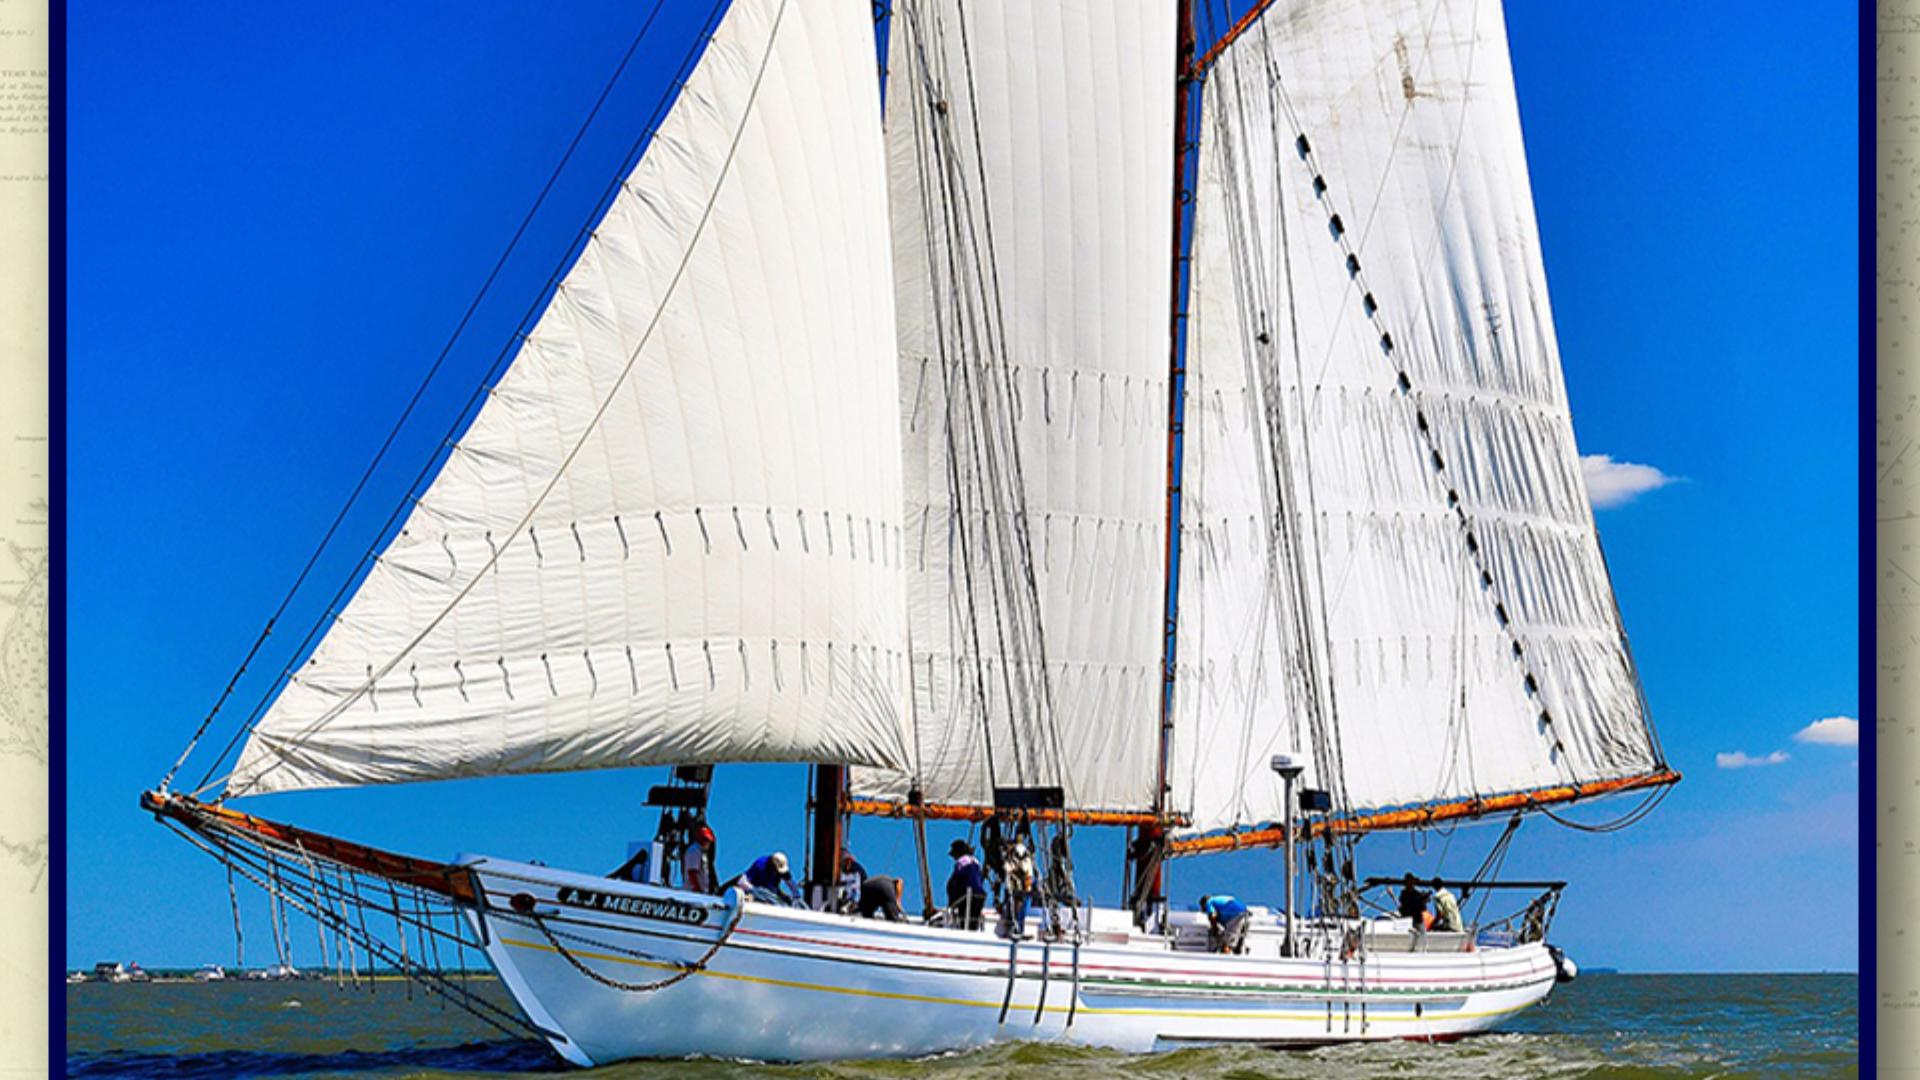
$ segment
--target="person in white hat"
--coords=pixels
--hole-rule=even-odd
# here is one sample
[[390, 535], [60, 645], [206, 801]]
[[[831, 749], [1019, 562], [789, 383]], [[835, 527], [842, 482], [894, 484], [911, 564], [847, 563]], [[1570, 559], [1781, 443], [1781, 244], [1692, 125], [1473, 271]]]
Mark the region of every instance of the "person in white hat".
[[797, 892], [789, 891], [793, 884], [787, 857], [784, 852], [776, 851], [754, 860], [743, 876], [755, 899], [792, 906], [799, 903]]

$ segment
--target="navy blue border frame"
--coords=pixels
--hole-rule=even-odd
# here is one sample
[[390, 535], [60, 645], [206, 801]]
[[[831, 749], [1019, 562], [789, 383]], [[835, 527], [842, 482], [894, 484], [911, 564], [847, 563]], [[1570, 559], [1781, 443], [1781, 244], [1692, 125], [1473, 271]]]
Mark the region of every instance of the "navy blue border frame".
[[1875, 225], [1876, 215], [1876, 97], [1878, 92], [1877, 9], [1873, 0], [1860, 0], [1858, 44], [1860, 55], [1858, 89], [1860, 102], [1858, 150], [1859, 318], [1858, 530], [1859, 544], [1857, 612], [1862, 774], [1859, 785], [1858, 902], [1858, 974], [1859, 1058], [1862, 1075], [1871, 1075], [1877, 1057], [1876, 873], [1878, 847], [1877, 688], [1876, 588], [1877, 578], [1876, 492], [1877, 388], [1875, 296], [1877, 292]]
[[67, 366], [66, 223], [67, 14], [63, 2], [49, 0], [48, 20], [49, 108], [49, 320], [48, 443], [50, 700], [49, 705], [49, 798], [48, 891], [49, 1065], [51, 1075], [64, 1075], [66, 1016], [64, 976], [66, 945], [67, 722], [67, 492], [66, 473], [67, 415], [66, 376]]

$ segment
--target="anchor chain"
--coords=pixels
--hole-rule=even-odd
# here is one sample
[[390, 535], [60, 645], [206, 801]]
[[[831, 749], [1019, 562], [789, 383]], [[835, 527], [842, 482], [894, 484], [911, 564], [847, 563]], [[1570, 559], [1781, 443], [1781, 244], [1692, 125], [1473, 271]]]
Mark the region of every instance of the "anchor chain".
[[[647, 993], [666, 989], [703, 970], [730, 938], [743, 916], [744, 906], [736, 900], [731, 916], [720, 935], [698, 960], [690, 962], [676, 961], [567, 934], [559, 934], [549, 928], [538, 915], [528, 916], [528, 920], [543, 935], [558, 954], [580, 973], [608, 987], [631, 993]], [[679, 969], [672, 975], [648, 983], [630, 983], [611, 978], [587, 966], [560, 941], [562, 936], [650, 962], [669, 964]]]

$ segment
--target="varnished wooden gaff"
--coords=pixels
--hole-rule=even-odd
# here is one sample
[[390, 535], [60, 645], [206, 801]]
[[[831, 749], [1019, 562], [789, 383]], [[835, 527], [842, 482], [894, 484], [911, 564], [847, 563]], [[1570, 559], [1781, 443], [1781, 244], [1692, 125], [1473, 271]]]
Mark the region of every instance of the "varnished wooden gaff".
[[[977, 822], [992, 818], [996, 811], [990, 806], [978, 806], [928, 803], [917, 805], [880, 800], [854, 799], [842, 804], [847, 812], [864, 816], [895, 818]], [[1159, 816], [1149, 812], [1120, 812], [1073, 810], [1038, 810], [1026, 811], [1030, 820], [1037, 822], [1058, 822], [1063, 820], [1076, 825], [1117, 826], [1133, 826], [1150, 824], [1160, 820]], [[1187, 819], [1176, 815], [1169, 823], [1183, 825]]]
[[[1682, 776], [1670, 769], [1654, 773], [1577, 785], [1568, 785], [1399, 810], [1310, 822], [1302, 831], [1305, 839], [1329, 833], [1349, 835], [1421, 827], [1441, 823], [1571, 802], [1575, 800], [1678, 783]], [[1284, 843], [1284, 831], [1276, 827], [1172, 841], [1169, 854], [1178, 857], [1260, 847], [1273, 847]]]

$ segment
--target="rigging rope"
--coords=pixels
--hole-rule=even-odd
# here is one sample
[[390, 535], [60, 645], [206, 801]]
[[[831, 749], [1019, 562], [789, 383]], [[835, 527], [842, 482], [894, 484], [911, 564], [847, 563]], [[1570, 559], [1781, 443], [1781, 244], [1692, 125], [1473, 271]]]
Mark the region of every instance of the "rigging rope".
[[[1244, 315], [1240, 328], [1249, 384], [1259, 390], [1274, 371], [1270, 356], [1277, 333], [1268, 323], [1275, 270], [1261, 254], [1256, 228], [1249, 228], [1249, 222], [1257, 223], [1254, 190], [1242, 176], [1247, 166], [1243, 147], [1234, 141], [1235, 123], [1243, 132], [1256, 129], [1249, 112], [1249, 79], [1243, 78], [1241, 54], [1252, 50], [1254, 43], [1249, 41], [1246, 48], [1230, 51], [1225, 65], [1226, 83], [1215, 90], [1224, 94], [1214, 133], [1224, 185], [1230, 276]], [[1267, 28], [1262, 24], [1254, 34], [1263, 56], [1260, 82], [1270, 97], [1267, 115], [1275, 149], [1292, 141], [1313, 177], [1316, 198], [1325, 203], [1332, 232], [1346, 258], [1346, 296], [1360, 298], [1359, 304], [1341, 305], [1335, 320], [1345, 320], [1351, 308], [1370, 319], [1379, 318], [1373, 293], [1366, 289], [1358, 254], [1380, 218], [1378, 211], [1390, 180], [1393, 155], [1406, 140], [1414, 96], [1399, 109], [1379, 183], [1357, 231], [1350, 232], [1336, 212], [1304, 124], [1282, 78]], [[1529, 698], [1535, 698], [1537, 715], [1551, 747], [1551, 758], [1563, 774], [1578, 783], [1582, 772], [1552, 726], [1554, 718], [1540, 695], [1542, 682], [1533, 674], [1534, 661], [1521, 644], [1514, 616], [1493, 590], [1494, 579], [1488, 553], [1474, 535], [1474, 521], [1442, 472], [1446, 467], [1437, 436], [1424, 411], [1417, 411], [1418, 435], [1433, 465], [1433, 476], [1447, 492], [1448, 504], [1463, 531], [1467, 567], [1478, 572], [1480, 583], [1494, 600], [1494, 614], [1511, 641], [1511, 654], [1520, 668]], [[1471, 714], [1466, 695], [1465, 657], [1456, 642], [1454, 661], [1462, 692], [1448, 724], [1446, 742], [1452, 748], [1436, 781], [1443, 789], [1464, 763], [1470, 788], [1475, 786], [1472, 743], [1466, 726]], [[1265, 389], [1270, 447], [1255, 447], [1263, 451], [1262, 498], [1270, 512], [1277, 502], [1282, 507], [1298, 499], [1289, 495], [1284, 468], [1286, 449], [1274, 418], [1285, 415], [1275, 407], [1271, 387]], [[1447, 158], [1446, 186], [1439, 196], [1442, 206], [1453, 198], [1469, 112], [1464, 101], [1453, 126], [1453, 140]], [[1658, 797], [1650, 795], [1641, 805], [1616, 821], [1597, 826], [1584, 826], [1546, 811], [1555, 822], [1590, 831], [1609, 831], [1635, 822], [1658, 803]], [[1381, 348], [1395, 369], [1399, 392], [1421, 402], [1403, 361], [1396, 355], [1391, 335], [1381, 331]], [[1326, 736], [1313, 708], [1306, 710], [1308, 725], [1316, 734], [1315, 765], [1321, 772], [1344, 778], [1344, 768], [1328, 769], [1328, 758], [1338, 754], [1337, 744], [1329, 755], [1319, 744]], [[1271, 539], [1280, 553], [1305, 553], [1304, 539], [1291, 537], [1284, 518], [1270, 515], [1275, 527]], [[1442, 4], [1425, 18], [1417, 69], [1424, 71], [1430, 55]], [[1642, 696], [1641, 715], [1657, 763], [1665, 762], [1644, 703], [1644, 689], [1635, 677], [1635, 691]], [[1420, 290], [1425, 292], [1425, 270], [1439, 251], [1442, 232], [1438, 225], [1421, 261]], [[1282, 249], [1286, 246], [1286, 207], [1277, 188], [1271, 213], [1277, 219]], [[1313, 636], [1307, 633], [1299, 641], [1302, 675], [1311, 678]], [[1318, 592], [1322, 630], [1331, 604], [1323, 575]], [[1466, 81], [1471, 84], [1478, 35], [1467, 44]], [[1329, 340], [1319, 380], [1335, 359], [1338, 335]], [[1302, 453], [1311, 452], [1304, 417], [1301, 422]], [[1283, 116], [1291, 127], [1285, 139], [1277, 126]], [[1331, 724], [1333, 740], [1338, 740], [1339, 723], [1336, 717]], [[1291, 266], [1282, 262], [1288, 274], [1288, 290], [1291, 294]], [[1495, 325], [1493, 349], [1501, 348]], [[1312, 484], [1313, 472], [1309, 466], [1306, 483]], [[1324, 576], [1324, 559], [1315, 563]], [[1210, 7], [1205, 13], [1210, 21], [1214, 14]], [[1307, 383], [1301, 378], [1301, 391], [1304, 395]], [[1269, 596], [1275, 595], [1269, 580]], [[1304, 590], [1291, 595], [1305, 597]], [[1276, 159], [1275, 170], [1283, 164]]]
[[158, 788], [164, 793], [205, 732], [214, 721], [320, 559], [443, 366], [539, 211], [666, 2], [657, 0], [536, 197], [412, 395], [289, 588], [172, 767], [167, 771]]
[[[630, 374], [660, 321], [680, 279], [684, 274], [711, 214], [732, 164], [767, 71], [786, 5], [784, 0], [774, 14], [766, 49], [749, 90], [741, 118], [719, 168], [719, 174], [693, 228], [693, 234], [662, 294], [662, 300], [629, 356], [625, 365], [581, 433], [546, 483], [540, 489], [530, 505], [489, 559], [426, 626], [417, 633], [390, 659], [338, 703], [287, 741], [296, 745], [312, 735], [343, 712], [404, 659], [418, 643], [439, 626], [497, 562], [507, 543], [528, 527], [533, 516], [565, 475], [569, 466], [592, 437], [600, 419], [613, 402], [619, 388]], [[712, 23], [689, 52], [688, 63], [698, 54], [701, 46], [711, 37]], [[652, 128], [651, 124], [636, 141], [630, 154], [638, 154]], [[609, 187], [606, 198], [610, 200], [626, 176], [624, 170]], [[261, 776], [288, 760], [284, 754], [264, 768]], [[474, 400], [478, 400], [486, 388], [484, 384], [476, 390]], [[404, 501], [395, 511], [394, 520], [408, 503]], [[582, 235], [590, 235], [591, 223], [582, 230]], [[659, 110], [664, 110], [670, 102], [664, 99]], [[724, 5], [717, 4], [714, 10], [717, 15]], [[423, 469], [422, 478], [430, 471], [431, 460], [428, 469]], [[599, 220], [598, 210], [592, 220]]]
[[[333, 862], [340, 883], [328, 882], [323, 873], [307, 873], [316, 858], [302, 847], [255, 834], [239, 835], [211, 823], [188, 824], [169, 818], [162, 822], [195, 847], [223, 863], [231, 880], [235, 872], [281, 902], [282, 913], [288, 905], [365, 950], [371, 975], [374, 961], [387, 963], [412, 982], [456, 1005], [510, 1037], [549, 1034], [519, 1015], [448, 977], [448, 973], [411, 958], [404, 946], [404, 928], [406, 924], [440, 937], [449, 933], [403, 908], [396, 898], [391, 909], [367, 901], [358, 890], [362, 871]], [[393, 914], [402, 928], [402, 944], [398, 950], [369, 932], [364, 918], [369, 907]], [[443, 897], [430, 897], [411, 886], [406, 887], [423, 909], [426, 902], [451, 907]], [[342, 908], [350, 902], [358, 918], [358, 927]], [[457, 940], [464, 942], [463, 923], [455, 919]], [[395, 887], [391, 879], [375, 878], [385, 887]], [[234, 899], [237, 935], [238, 902]], [[330, 897], [341, 907], [328, 905]]]
[[[1259, 687], [1272, 623], [1286, 621], [1291, 627], [1274, 645], [1291, 653], [1286, 688], [1295, 701], [1291, 714], [1305, 717], [1308, 739], [1297, 728], [1291, 735], [1295, 748], [1306, 742], [1317, 780], [1329, 790], [1337, 810], [1349, 807], [1338, 710], [1323, 538], [1316, 527], [1318, 501], [1306, 394], [1287, 208], [1276, 186], [1272, 206], [1255, 207], [1256, 174], [1245, 170], [1265, 163], [1252, 161], [1233, 137], [1235, 120], [1244, 132], [1254, 128], [1237, 51], [1228, 60], [1237, 77], [1227, 80], [1214, 133], [1226, 197], [1223, 205], [1232, 289], [1248, 317], [1238, 329], [1247, 393], [1258, 398], [1261, 438], [1254, 441], [1261, 512], [1256, 539], [1264, 556], [1262, 589], [1266, 599], [1253, 630], [1255, 670], [1249, 685]], [[1251, 745], [1261, 712], [1254, 692], [1244, 695], [1240, 737], [1242, 761], [1262, 762], [1281, 734], [1277, 728], [1257, 755]], [[1270, 315], [1284, 309], [1296, 400], [1290, 408]], [[1282, 145], [1274, 102], [1267, 101], [1266, 123], [1275, 147]], [[1351, 897], [1331, 874], [1327, 904], [1343, 906]], [[1262, 251], [1262, 218], [1279, 227], [1273, 252]], [[1324, 846], [1328, 865], [1342, 842], [1329, 837]], [[1261, 772], [1239, 777], [1241, 792]]]
[[[942, 4], [930, 14], [917, 3], [900, 3], [894, 9], [906, 55], [890, 58], [911, 81], [908, 99], [923, 241], [932, 273], [926, 298], [932, 311], [932, 344], [941, 368], [942, 403], [931, 411], [942, 429], [948, 532], [948, 640], [969, 701], [955, 703], [977, 719], [989, 786], [1000, 787], [1004, 773], [1018, 786], [1065, 781], [1065, 752], [1056, 718], [1026, 494], [1017, 372], [1010, 357], [969, 24], [965, 0], [954, 0], [955, 26], [951, 40]], [[1043, 824], [1033, 853], [1050, 867], [1057, 859]], [[1070, 872], [1064, 848], [1057, 860]], [[1061, 836], [1070, 835], [1070, 823], [1060, 823]], [[1057, 872], [1040, 876], [1057, 882]]]
[[1656, 788], [1650, 789], [1639, 804], [1615, 818], [1599, 823], [1586, 823], [1574, 821], [1557, 814], [1550, 808], [1542, 806], [1537, 809], [1557, 824], [1585, 833], [1604, 834], [1618, 831], [1636, 824], [1650, 814], [1673, 791], [1673, 785], [1666, 784]]

